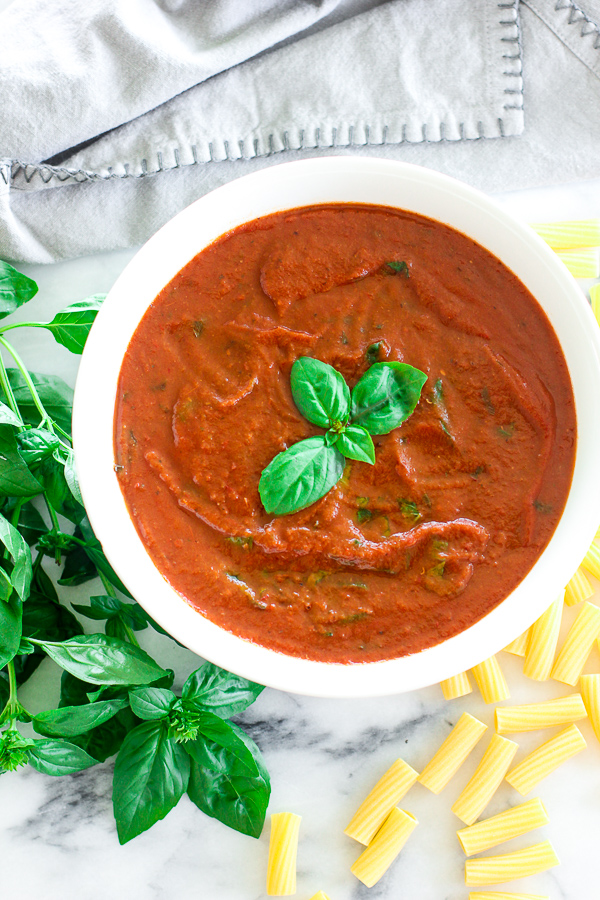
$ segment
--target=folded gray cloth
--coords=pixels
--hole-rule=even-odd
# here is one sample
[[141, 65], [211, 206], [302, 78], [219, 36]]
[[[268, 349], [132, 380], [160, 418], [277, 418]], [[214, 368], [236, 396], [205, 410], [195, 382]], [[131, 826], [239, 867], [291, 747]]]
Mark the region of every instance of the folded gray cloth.
[[[254, 0], [251, 4], [230, 0], [92, 0], [15, 0], [0, 16], [0, 257], [40, 262], [138, 244], [192, 200], [228, 180], [274, 162], [329, 153], [371, 154], [421, 163], [462, 178], [489, 191], [599, 173], [598, 155], [584, 160], [587, 143], [574, 134], [590, 115], [590, 98], [600, 100], [599, 65], [593, 43], [599, 33], [591, 18], [568, 0], [529, 0], [522, 41], [517, 0], [389, 0]], [[525, 69], [527, 129], [523, 121], [522, 43]], [[573, 135], [553, 113], [568, 108]], [[600, 138], [600, 116], [588, 131]]]

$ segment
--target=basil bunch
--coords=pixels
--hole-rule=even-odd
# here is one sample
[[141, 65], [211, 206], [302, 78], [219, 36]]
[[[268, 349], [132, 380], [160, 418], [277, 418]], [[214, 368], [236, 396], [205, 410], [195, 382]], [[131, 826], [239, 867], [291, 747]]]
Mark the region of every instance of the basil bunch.
[[291, 388], [294, 401], [299, 410], [308, 421], [327, 430], [325, 434], [303, 440], [277, 455], [263, 471], [259, 483], [259, 493], [266, 512], [278, 515], [288, 514], [305, 508], [324, 496], [342, 477], [346, 458], [375, 464], [375, 450], [371, 435], [387, 434], [405, 421], [415, 409], [427, 376], [415, 367], [399, 362], [377, 362], [370, 366], [351, 392], [342, 375], [331, 366], [311, 357], [301, 357], [294, 362], [291, 372]]
[[[164, 669], [140, 647], [135, 633], [151, 627], [165, 633], [133, 599], [108, 562], [86, 516], [76, 477], [70, 434], [72, 390], [58, 378], [30, 373], [4, 334], [16, 327], [44, 327], [68, 350], [80, 354], [104, 295], [94, 295], [59, 312], [50, 323], [29, 322], [0, 325], [0, 350], [12, 356], [16, 368], [7, 368], [0, 354], [0, 774], [27, 765], [54, 777], [77, 772], [117, 754], [113, 783], [113, 804], [119, 841], [126, 842], [165, 816], [185, 793], [205, 813], [242, 832], [256, 837], [261, 833], [270, 792], [269, 777], [256, 744], [228, 718], [245, 710], [264, 688], [207, 663], [188, 678], [179, 697], [172, 689], [173, 671]], [[23, 708], [17, 692], [47, 656], [63, 669], [59, 705], [53, 709], [33, 713]], [[36, 295], [38, 285], [5, 263], [0, 262], [0, 320]], [[73, 604], [74, 613], [63, 604], [43, 564], [47, 557], [58, 572], [58, 586], [78, 585], [99, 577], [104, 593], [91, 596], [89, 606]], [[105, 633], [86, 634], [76, 613], [104, 625]], [[30, 723], [40, 739], [23, 735], [18, 723]]]

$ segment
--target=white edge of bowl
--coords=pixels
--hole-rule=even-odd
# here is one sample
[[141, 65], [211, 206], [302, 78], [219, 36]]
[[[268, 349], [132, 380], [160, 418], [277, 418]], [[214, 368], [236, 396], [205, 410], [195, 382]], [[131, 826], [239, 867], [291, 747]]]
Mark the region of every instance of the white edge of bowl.
[[[281, 164], [240, 178], [202, 197], [165, 225], [141, 248], [116, 281], [98, 315], [84, 351], [75, 389], [73, 424], [74, 445], [78, 475], [90, 521], [110, 562], [132, 594], [158, 623], [194, 652], [236, 673], [263, 684], [293, 693], [329, 697], [362, 697], [395, 694], [430, 685], [469, 668], [497, 652], [528, 627], [543, 612], [573, 574], [595, 533], [600, 505], [600, 469], [596, 463], [600, 439], [600, 414], [596, 397], [600, 379], [600, 333], [591, 309], [573, 278], [542, 239], [495, 204], [489, 197], [451, 178], [417, 166], [373, 158], [331, 157]], [[587, 434], [585, 445], [579, 441], [572, 487], [565, 511], [543, 556], [544, 566], [535, 565], [518, 587], [496, 608], [464, 632], [440, 644], [410, 656], [380, 662], [348, 665], [316, 662], [287, 656], [236, 637], [205, 619], [177, 596], [151, 561], [129, 517], [114, 470], [113, 443], [114, 404], [121, 360], [143, 311], [175, 274], [206, 245], [241, 223], [283, 209], [329, 202], [361, 202], [401, 207], [444, 222], [472, 237], [500, 257], [538, 299], [545, 296], [545, 311], [561, 338], [573, 385], [579, 429]], [[202, 636], [196, 635], [199, 617], [202, 622]]]

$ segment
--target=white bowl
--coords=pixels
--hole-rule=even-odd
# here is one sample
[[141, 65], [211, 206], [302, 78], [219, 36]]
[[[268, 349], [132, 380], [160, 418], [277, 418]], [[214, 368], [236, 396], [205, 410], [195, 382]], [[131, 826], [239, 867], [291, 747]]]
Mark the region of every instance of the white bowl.
[[[233, 181], [196, 201], [170, 221], [142, 247], [117, 280], [100, 311], [85, 348], [76, 385], [73, 426], [77, 469], [88, 516], [111, 564], [139, 603], [172, 635], [195, 652], [221, 666], [257, 682], [296, 693], [334, 697], [359, 697], [399, 693], [436, 683], [486, 659], [521, 633], [542, 613], [573, 574], [594, 535], [600, 508], [600, 401], [600, 336], [589, 305], [570, 274], [546, 244], [528, 227], [514, 220], [488, 197], [455, 180], [425, 168], [374, 158], [334, 157], [277, 165]], [[545, 311], [561, 343], [573, 385], [578, 426], [578, 442], [573, 480], [566, 507], [548, 547], [522, 582], [501, 604], [467, 630], [436, 646], [399, 659], [350, 665], [317, 662], [287, 656], [234, 636], [203, 617], [176, 594], [151, 561], [131, 521], [114, 470], [113, 425], [116, 390], [122, 358], [141, 317], [159, 292], [193, 256], [223, 233], [245, 222], [279, 210], [335, 201], [377, 204], [410, 210], [448, 224], [478, 242], [502, 260], [530, 290]]]

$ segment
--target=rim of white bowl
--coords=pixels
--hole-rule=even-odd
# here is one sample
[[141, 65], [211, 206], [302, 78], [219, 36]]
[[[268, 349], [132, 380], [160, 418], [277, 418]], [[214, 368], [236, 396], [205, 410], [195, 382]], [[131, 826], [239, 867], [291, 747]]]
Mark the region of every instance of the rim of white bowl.
[[[294, 693], [327, 697], [366, 697], [401, 693], [436, 683], [485, 660], [520, 634], [542, 613], [573, 574], [595, 533], [600, 502], [600, 468], [597, 464], [597, 449], [600, 445], [600, 333], [588, 302], [568, 271], [544, 241], [482, 193], [448, 176], [411, 164], [374, 158], [335, 156], [279, 164], [239, 178], [200, 198], [169, 221], [143, 246], [117, 279], [98, 315], [84, 351], [75, 389], [73, 424], [75, 459], [84, 502], [92, 525], [112, 566], [135, 598], [161, 626], [191, 650], [221, 666], [256, 682]], [[554, 535], [537, 563], [513, 592], [481, 620], [449, 640], [412, 655], [382, 662], [350, 664], [325, 663], [288, 656], [237, 637], [206, 619], [173, 590], [150, 559], [129, 516], [114, 470], [113, 428], [116, 387], [122, 358], [133, 333], [147, 306], [184, 265], [207, 245], [238, 225], [276, 211], [331, 202], [358, 202], [402, 208], [442, 221], [470, 237], [499, 257], [525, 284], [544, 309], [560, 340], [572, 380], [578, 425], [578, 442], [573, 480], [567, 503]]]

